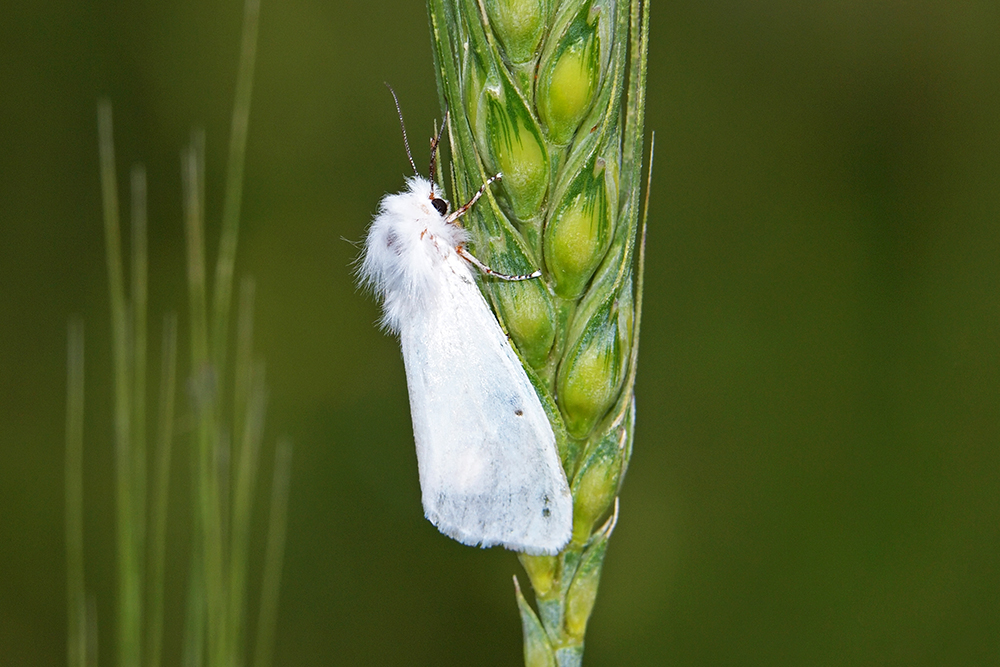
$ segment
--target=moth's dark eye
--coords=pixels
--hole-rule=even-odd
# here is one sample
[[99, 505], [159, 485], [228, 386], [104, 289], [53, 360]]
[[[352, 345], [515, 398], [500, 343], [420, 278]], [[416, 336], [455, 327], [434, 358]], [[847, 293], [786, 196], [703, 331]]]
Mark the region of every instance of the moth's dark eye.
[[432, 205], [441, 216], [445, 215], [447, 213], [448, 205], [446, 201], [440, 198], [435, 197], [431, 201]]

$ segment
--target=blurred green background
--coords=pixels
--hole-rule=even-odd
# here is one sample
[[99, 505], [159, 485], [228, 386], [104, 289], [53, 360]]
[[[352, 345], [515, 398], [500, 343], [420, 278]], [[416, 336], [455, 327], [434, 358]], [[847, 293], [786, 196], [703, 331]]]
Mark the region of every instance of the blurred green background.
[[[653, 0], [647, 127], [657, 132], [634, 455], [587, 640], [587, 665], [988, 665], [1000, 659], [1000, 5], [994, 1], [664, 2]], [[466, 548], [439, 535], [422, 517], [403, 371], [397, 342], [376, 330], [377, 306], [354, 286], [351, 263], [380, 195], [400, 189], [408, 167], [386, 81], [398, 92], [420, 158], [438, 110], [425, 9], [420, 2], [263, 2], [237, 272], [258, 279], [257, 350], [267, 361], [270, 387], [267, 463], [277, 435], [290, 434], [295, 448], [275, 665], [519, 665], [522, 648], [510, 576], [521, 571], [513, 553]], [[150, 178], [151, 386], [156, 387], [161, 312], [186, 313], [179, 152], [195, 126], [206, 128], [210, 251], [217, 239], [242, 2], [100, 2], [3, 3], [0, 40], [0, 665], [56, 665], [65, 661], [63, 481], [66, 323], [76, 313], [86, 322], [85, 552], [88, 590], [97, 596], [102, 665], [111, 665], [114, 582], [110, 334], [97, 161], [96, 100], [113, 100], [120, 185], [124, 196], [129, 164], [142, 161]], [[175, 449], [168, 580], [167, 664], [178, 660], [189, 521], [186, 439]], [[266, 482], [256, 509], [262, 527]]]

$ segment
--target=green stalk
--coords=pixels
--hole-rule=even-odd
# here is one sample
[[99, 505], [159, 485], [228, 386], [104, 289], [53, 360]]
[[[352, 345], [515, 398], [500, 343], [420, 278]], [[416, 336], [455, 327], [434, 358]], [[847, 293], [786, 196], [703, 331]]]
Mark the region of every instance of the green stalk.
[[[207, 624], [207, 599], [205, 588], [203, 535], [201, 531], [195, 530], [192, 539], [191, 559], [189, 568], [184, 620], [184, 631], [181, 663], [183, 667], [202, 667], [205, 663], [205, 640]], [[192, 452], [191, 468], [192, 476], [196, 478], [197, 474], [196, 452]]]
[[67, 395], [65, 485], [67, 562], [67, 589], [68, 633], [67, 637], [68, 667], [85, 667], [87, 654], [87, 615], [85, 594], [83, 549], [83, 448], [84, 404], [84, 333], [82, 321], [72, 320], [69, 324], [67, 358]]
[[254, 364], [251, 357], [254, 286], [253, 280], [243, 279], [241, 287], [237, 332], [236, 380], [233, 384], [237, 417], [234, 426], [243, 428], [234, 460], [235, 481], [233, 488], [228, 589], [230, 614], [229, 621], [229, 641], [236, 651], [238, 664], [243, 664], [242, 654], [247, 572], [250, 542], [250, 527], [253, 493], [256, 484], [266, 404], [263, 363]]
[[166, 547], [166, 525], [175, 404], [177, 355], [177, 316], [172, 314], [164, 318], [161, 370], [161, 380], [158, 421], [158, 434], [156, 442], [156, 462], [151, 514], [149, 585], [149, 597], [147, 609], [147, 646], [146, 654], [148, 667], [160, 667], [162, 656], [164, 609], [164, 586]]
[[131, 263], [132, 369], [131, 431], [134, 519], [135, 525], [136, 557], [140, 583], [145, 580], [144, 564], [142, 556], [145, 550], [146, 530], [146, 476], [147, 472], [146, 455], [146, 368], [147, 346], [148, 260], [146, 186], [145, 169], [140, 165], [133, 165], [131, 172], [130, 184], [131, 198]]
[[464, 201], [491, 175], [502, 171], [503, 177], [465, 218], [475, 254], [496, 270], [516, 275], [542, 269], [542, 279], [515, 283], [482, 280], [482, 288], [515, 346], [548, 412], [574, 498], [573, 538], [558, 556], [520, 556], [535, 591], [537, 613], [516, 590], [524, 631], [526, 665], [572, 666], [581, 664], [586, 625], [594, 603], [607, 544], [617, 517], [617, 496], [632, 449], [634, 417], [633, 395], [641, 308], [642, 263], [635, 258], [639, 225], [649, 0], [427, 0], [441, 106], [448, 109], [452, 200]]
[[[131, 233], [131, 330], [132, 334], [131, 367], [131, 461], [134, 556], [134, 563], [138, 600], [136, 626], [142, 629], [145, 613], [143, 591], [146, 574], [145, 566], [147, 502], [146, 491], [147, 474], [146, 427], [146, 377], [148, 277], [148, 254], [146, 200], [146, 177], [144, 168], [140, 165], [134, 165], [131, 171], [130, 186], [132, 208]], [[140, 659], [145, 649], [140, 640]]]
[[231, 300], [242, 196], [243, 180], [259, 20], [260, 0], [245, 0], [240, 55], [233, 111], [222, 218], [222, 230], [216, 268], [213, 301], [213, 358], [219, 378], [224, 375], [226, 364], [225, 356], [228, 343], [228, 322]]
[[267, 540], [262, 581], [261, 599], [257, 625], [258, 633], [253, 663], [254, 667], [266, 667], [271, 664], [278, 609], [278, 598], [283, 560], [287, 522], [287, 509], [291, 472], [292, 445], [288, 440], [282, 439], [278, 443], [276, 448]]
[[133, 354], [124, 285], [117, 187], [113, 139], [111, 106], [106, 102], [101, 102], [98, 114], [99, 144], [109, 290], [111, 302], [114, 378], [115, 450], [116, 472], [116, 525], [118, 589], [116, 615], [118, 663], [124, 666], [139, 666], [141, 659], [141, 608], [142, 598], [136, 517], [139, 510], [135, 505], [131, 417], [132, 358]]
[[196, 426], [196, 497], [207, 609], [207, 633], [209, 664], [213, 666], [226, 664], [226, 613], [223, 576], [225, 555], [223, 547], [218, 457], [218, 435], [216, 417], [216, 393], [215, 378], [209, 355], [206, 292], [204, 233], [204, 134], [198, 133], [182, 157], [184, 196], [184, 211], [187, 253], [191, 348], [191, 369]]

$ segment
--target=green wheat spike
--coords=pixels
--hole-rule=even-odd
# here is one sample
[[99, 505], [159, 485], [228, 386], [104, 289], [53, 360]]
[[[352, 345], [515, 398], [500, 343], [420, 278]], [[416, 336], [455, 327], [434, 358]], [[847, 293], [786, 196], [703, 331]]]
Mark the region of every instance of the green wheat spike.
[[484, 291], [516, 347], [546, 406], [574, 497], [573, 539], [559, 556], [520, 556], [536, 594], [537, 615], [517, 590], [524, 629], [526, 664], [565, 667], [581, 664], [585, 629], [596, 595], [601, 567], [617, 514], [617, 495], [632, 449], [634, 414], [633, 393], [641, 302], [642, 263], [636, 259], [638, 233], [644, 218], [640, 203], [649, 0], [428, 0], [436, 73], [442, 108], [447, 108], [454, 201], [466, 200], [487, 177], [502, 171], [503, 178], [466, 219], [475, 253], [495, 269], [515, 275], [541, 268], [541, 280], [483, 283]]

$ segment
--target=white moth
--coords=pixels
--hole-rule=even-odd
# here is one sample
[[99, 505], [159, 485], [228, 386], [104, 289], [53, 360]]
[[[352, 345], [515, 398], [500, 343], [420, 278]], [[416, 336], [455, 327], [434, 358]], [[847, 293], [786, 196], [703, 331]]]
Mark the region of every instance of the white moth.
[[519, 360], [475, 282], [470, 264], [496, 279], [519, 280], [539, 277], [540, 271], [526, 276], [503, 276], [486, 267], [465, 249], [468, 237], [458, 220], [501, 174], [489, 179], [467, 204], [449, 214], [449, 204], [434, 191], [435, 152], [441, 133], [432, 143], [430, 180], [417, 176], [407, 179], [406, 191], [384, 197], [369, 230], [359, 272], [362, 283], [372, 288], [382, 302], [384, 327], [399, 335], [407, 380], [425, 517], [446, 535], [468, 545], [501, 546], [531, 554], [555, 554], [569, 542], [572, 528], [572, 498], [557, 452], [554, 435], [540, 401]]

